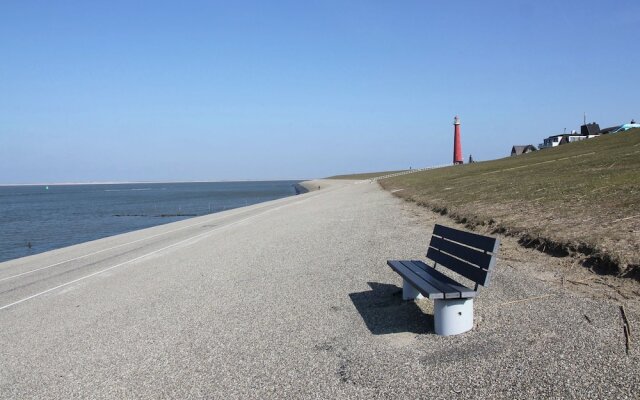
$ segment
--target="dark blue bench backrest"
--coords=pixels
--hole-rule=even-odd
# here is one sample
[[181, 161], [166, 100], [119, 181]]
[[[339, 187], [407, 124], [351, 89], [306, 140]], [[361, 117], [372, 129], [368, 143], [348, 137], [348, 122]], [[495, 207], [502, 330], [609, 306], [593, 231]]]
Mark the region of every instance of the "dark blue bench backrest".
[[433, 233], [427, 254], [428, 258], [435, 262], [437, 266], [445, 267], [483, 286], [488, 286], [491, 271], [495, 264], [496, 256], [499, 246], [499, 239], [459, 230], [436, 224]]

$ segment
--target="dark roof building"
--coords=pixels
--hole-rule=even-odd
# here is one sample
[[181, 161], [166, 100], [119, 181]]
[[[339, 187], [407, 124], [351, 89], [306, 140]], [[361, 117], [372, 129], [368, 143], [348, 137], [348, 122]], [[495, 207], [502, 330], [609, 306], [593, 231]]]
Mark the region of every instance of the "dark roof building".
[[514, 145], [511, 152], [511, 156], [515, 156], [532, 152], [537, 150], [535, 146], [531, 145]]
[[620, 126], [619, 124], [618, 126], [616, 126], [605, 128], [600, 130], [600, 134], [608, 134], [617, 130], [621, 127]]
[[589, 124], [582, 125], [581, 128], [580, 134], [584, 136], [600, 135], [600, 129], [599, 124], [593, 122]]

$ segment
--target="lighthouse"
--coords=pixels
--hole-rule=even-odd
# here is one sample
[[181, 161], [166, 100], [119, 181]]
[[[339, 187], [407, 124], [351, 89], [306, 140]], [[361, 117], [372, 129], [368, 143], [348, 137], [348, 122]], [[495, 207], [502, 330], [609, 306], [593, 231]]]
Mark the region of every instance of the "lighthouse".
[[453, 164], [463, 164], [462, 149], [461, 145], [460, 130], [460, 120], [458, 116], [455, 116], [454, 121], [454, 145]]

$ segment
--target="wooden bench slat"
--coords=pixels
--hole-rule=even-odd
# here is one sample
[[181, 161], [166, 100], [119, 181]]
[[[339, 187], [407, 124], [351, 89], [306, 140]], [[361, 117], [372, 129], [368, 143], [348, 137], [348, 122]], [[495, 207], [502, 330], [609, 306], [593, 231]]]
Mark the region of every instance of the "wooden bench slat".
[[398, 260], [388, 260], [387, 264], [405, 279], [411, 283], [425, 296], [430, 299], [444, 299], [444, 294], [440, 290], [432, 286], [413, 271], [407, 267]]
[[487, 271], [473, 265], [432, 248], [428, 248], [427, 257], [436, 263], [445, 267], [479, 284], [484, 286], [487, 276]]
[[455, 257], [460, 258], [472, 264], [479, 266], [480, 268], [487, 269], [491, 263], [492, 255], [472, 248], [461, 245], [455, 242], [449, 241], [449, 237], [445, 238], [434, 236], [432, 236], [429, 246], [437, 250], [440, 250], [455, 256]]
[[436, 224], [434, 227], [433, 235], [444, 237], [457, 242], [486, 251], [494, 253], [497, 251], [497, 239], [492, 237], [485, 236], [469, 232], [459, 230]]
[[461, 298], [460, 291], [453, 288], [447, 283], [437, 279], [437, 278], [432, 275], [430, 270], [434, 269], [424, 265], [428, 268], [425, 268], [412, 260], [402, 260], [401, 263], [410, 269], [428, 283], [439, 290], [443, 293], [445, 299], [454, 298]]
[[497, 259], [497, 255], [496, 253], [499, 248], [500, 244], [500, 239], [496, 238], [495, 246], [495, 250], [493, 255], [490, 261], [489, 265], [487, 269], [487, 275], [485, 279], [485, 281], [482, 285], [486, 287], [488, 287]]
[[476, 297], [478, 292], [475, 290], [467, 287], [457, 282], [451, 278], [437, 270], [429, 266], [423, 262], [418, 260], [412, 260], [413, 263], [423, 269], [428, 271], [428, 273], [437, 279], [446, 283], [453, 289], [460, 293], [460, 298], [471, 298]]

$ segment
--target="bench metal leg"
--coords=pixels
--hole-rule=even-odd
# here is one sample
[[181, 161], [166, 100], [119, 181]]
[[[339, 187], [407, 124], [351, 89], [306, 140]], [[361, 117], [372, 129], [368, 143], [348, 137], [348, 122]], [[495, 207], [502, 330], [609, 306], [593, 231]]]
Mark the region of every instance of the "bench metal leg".
[[473, 328], [473, 298], [467, 299], [438, 299], [434, 300], [434, 316], [435, 334], [444, 336], [454, 335], [466, 332]]
[[418, 300], [423, 298], [423, 295], [417, 290], [407, 281], [403, 279], [403, 300], [411, 300], [418, 299]]

